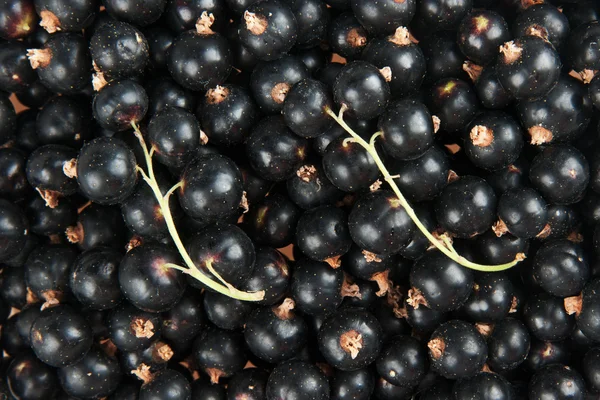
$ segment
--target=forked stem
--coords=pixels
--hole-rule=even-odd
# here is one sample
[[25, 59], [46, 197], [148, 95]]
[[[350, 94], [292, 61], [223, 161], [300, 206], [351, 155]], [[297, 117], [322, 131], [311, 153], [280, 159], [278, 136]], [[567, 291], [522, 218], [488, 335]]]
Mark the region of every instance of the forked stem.
[[153, 148], [149, 151], [138, 125], [132, 121], [131, 125], [143, 151], [147, 168], [147, 173], [138, 165], [137, 170], [152, 190], [161, 210], [171, 237], [181, 256], [185, 263], [186, 267], [181, 266], [171, 263], [165, 264], [165, 267], [175, 269], [187, 274], [199, 281], [212, 290], [233, 298], [244, 301], [261, 301], [264, 297], [264, 291], [252, 292], [246, 292], [239, 290], [225, 282], [220, 276], [215, 276], [223, 281], [225, 285], [212, 280], [198, 269], [187, 252], [180, 238], [172, 216], [169, 204], [170, 195], [184, 184], [181, 182], [177, 183], [163, 196], [155, 176], [152, 163]]
[[412, 220], [422, 233], [431, 243], [435, 247], [449, 258], [463, 266], [474, 270], [486, 272], [496, 272], [506, 270], [511, 268], [524, 259], [524, 255], [520, 253], [514, 260], [506, 264], [492, 265], [479, 264], [468, 260], [456, 252], [452, 246], [448, 247], [445, 243], [435, 238], [428, 230], [419, 219], [415, 212], [403, 195], [378, 154], [375, 147], [375, 140], [383, 133], [377, 132], [372, 136], [369, 143], [357, 134], [343, 119], [343, 115], [347, 108], [343, 104], [337, 116], [329, 107], [325, 107], [325, 112], [329, 115], [352, 137], [353, 141], [359, 144], [370, 154], [384, 178], [398, 198], [400, 202]]

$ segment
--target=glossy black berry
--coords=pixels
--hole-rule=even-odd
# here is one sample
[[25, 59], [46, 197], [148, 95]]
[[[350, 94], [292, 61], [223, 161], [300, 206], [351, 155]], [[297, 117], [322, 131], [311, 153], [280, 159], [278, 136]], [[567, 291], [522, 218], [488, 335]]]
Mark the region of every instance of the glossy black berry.
[[63, 171], [66, 164], [76, 157], [77, 152], [70, 147], [59, 145], [45, 145], [39, 147], [29, 155], [26, 168], [27, 179], [30, 185], [38, 191], [40, 195], [50, 207], [57, 205], [59, 196], [66, 196], [74, 194], [78, 188], [76, 180], [65, 175]]
[[358, 59], [366, 46], [368, 41], [368, 34], [366, 30], [355, 17], [353, 13], [346, 12], [334, 17], [329, 26], [328, 33], [328, 42], [333, 52], [350, 60]]
[[488, 358], [487, 362], [491, 369], [498, 372], [512, 370], [516, 368], [524, 362], [528, 355], [531, 343], [530, 335], [525, 325], [519, 319], [508, 317], [494, 324], [493, 329], [488, 339]]
[[70, 269], [77, 257], [77, 252], [73, 247], [60, 244], [46, 244], [48, 245], [37, 246], [29, 255], [24, 265], [27, 287], [40, 299], [45, 300], [51, 304], [61, 300], [70, 293], [69, 282], [69, 275]]
[[[389, 36], [383, 39], [372, 40], [367, 46], [362, 54], [362, 59], [371, 63], [377, 67], [382, 69], [388, 67], [391, 74], [391, 80], [388, 80], [390, 89], [392, 94], [397, 97], [402, 97], [410, 95], [418, 91], [425, 76], [426, 70], [426, 60], [420, 47], [411, 41], [409, 30], [400, 26]], [[406, 1], [402, 4], [410, 3]]]
[[[337, 76], [333, 89], [334, 99], [339, 106], [346, 106], [349, 116], [364, 119], [369, 119], [374, 118], [383, 112], [390, 98], [390, 87], [386, 78], [380, 70], [372, 64], [365, 61], [354, 61], [345, 65]], [[388, 74], [389, 70], [383, 72]]]
[[196, 291], [188, 289], [177, 303], [168, 311], [162, 314], [163, 316], [162, 337], [168, 340], [172, 343], [180, 342], [185, 343], [191, 342], [200, 332], [204, 325], [205, 318], [203, 309], [202, 300]]
[[309, 398], [315, 400], [326, 400], [330, 398], [330, 388], [327, 378], [317, 366], [300, 360], [294, 360], [281, 363], [275, 367], [268, 379], [266, 389], [266, 398], [270, 399], [290, 397], [297, 398]]
[[527, 326], [533, 337], [545, 341], [555, 341], [567, 338], [571, 333], [575, 325], [575, 318], [565, 311], [562, 298], [555, 297], [546, 293], [539, 293], [530, 296], [523, 311], [523, 321]]
[[243, 335], [239, 332], [227, 331], [214, 328], [211, 328], [206, 330], [198, 336], [194, 344], [193, 354], [198, 366], [210, 377], [213, 384], [218, 383], [219, 379], [229, 377], [242, 370], [247, 361], [247, 358]]
[[181, 32], [187, 30], [194, 29], [198, 19], [202, 16], [203, 12], [207, 12], [207, 14], [213, 14], [215, 18], [215, 23], [221, 24], [217, 27], [221, 28], [224, 22], [223, 17], [225, 16], [226, 8], [225, 9], [226, 1], [196, 0], [185, 0], [183, 1], [168, 1], [164, 12], [163, 17], [169, 29], [175, 32]]
[[0, 94], [0, 121], [2, 121], [2, 124], [0, 128], [0, 143], [5, 144], [14, 138], [17, 130], [17, 118], [14, 106], [12, 104], [7, 94]]
[[151, 117], [163, 110], [168, 106], [181, 108], [188, 111], [193, 112], [197, 102], [196, 93], [184, 88], [169, 77], [161, 77], [163, 76], [147, 81], [145, 88], [149, 101], [147, 115]]
[[599, 305], [600, 281], [596, 277], [586, 285], [580, 296], [565, 299], [564, 303], [566, 311], [570, 314], [575, 314], [577, 318], [577, 326], [583, 333], [587, 337], [595, 341], [600, 337], [600, 322], [597, 317]]
[[548, 220], [547, 205], [542, 196], [533, 189], [524, 187], [520, 188], [510, 189], [504, 192], [500, 198], [497, 209], [499, 220], [494, 229], [497, 234], [502, 234], [506, 230], [516, 237], [526, 239], [535, 237], [543, 230]]
[[30, 340], [32, 348], [38, 358], [48, 365], [55, 367], [62, 367], [71, 365], [81, 360], [91, 347], [93, 338], [90, 327], [85, 318], [68, 305], [58, 305], [47, 309], [41, 312], [32, 325], [30, 333]]
[[279, 58], [293, 47], [296, 42], [298, 34], [298, 24], [293, 12], [286, 2], [281, 2], [277, 0], [264, 0], [251, 4], [244, 12], [240, 24], [238, 33], [241, 43], [260, 60], [273, 60]]
[[479, 107], [478, 100], [471, 86], [466, 82], [460, 79], [454, 78], [447, 78], [436, 82], [431, 89], [430, 102], [430, 111], [440, 119], [440, 127], [443, 131], [454, 132], [462, 130], [471, 120], [476, 114]]
[[466, 302], [471, 292], [474, 282], [474, 278], [471, 270], [464, 268], [438, 251], [430, 251], [414, 263], [410, 273], [410, 282], [412, 290], [409, 295], [410, 303], [414, 307], [425, 306], [434, 310], [441, 311], [448, 311], [456, 309]]
[[492, 188], [486, 181], [478, 177], [472, 176], [464, 176], [455, 181], [448, 184], [436, 200], [435, 205], [435, 212], [439, 223], [443, 229], [459, 237], [469, 237], [483, 232], [491, 227], [494, 222], [497, 200]]
[[263, 119], [256, 125], [246, 143], [246, 154], [251, 165], [258, 175], [265, 179], [275, 181], [282, 181], [292, 176], [300, 167], [306, 156], [308, 144], [305, 139], [299, 137], [292, 132], [286, 125], [282, 117], [276, 116], [272, 116]]
[[134, 305], [140, 309], [152, 312], [158, 312], [167, 311], [179, 301], [185, 288], [185, 278], [180, 271], [164, 266], [168, 263], [179, 264], [181, 259], [173, 249], [163, 245], [143, 244], [129, 251], [122, 260], [119, 266], [119, 284], [124, 296]]
[[145, 383], [141, 388], [139, 394], [139, 400], [168, 400], [187, 399], [191, 398], [192, 389], [188, 380], [182, 373], [172, 369], [166, 369], [156, 373], [152, 378], [150, 382]]
[[500, 272], [487, 274], [481, 273], [475, 276], [472, 292], [464, 305], [460, 308], [459, 313], [463, 313], [467, 320], [474, 322], [489, 322], [498, 321], [506, 317], [509, 313], [512, 307], [514, 291], [513, 285], [506, 275]]
[[589, 180], [589, 166], [587, 160], [580, 151], [569, 145], [557, 145], [553, 146], [548, 146], [533, 159], [529, 172], [529, 177], [532, 184], [544, 197], [548, 202], [561, 205], [570, 204], [577, 202], [581, 199], [588, 184]]
[[74, 33], [56, 33], [50, 37], [41, 49], [32, 49], [27, 52], [32, 68], [36, 70], [41, 81], [48, 89], [58, 93], [76, 93], [80, 91], [90, 84], [91, 60], [87, 42], [82, 35]]
[[288, 288], [291, 274], [291, 269], [285, 256], [275, 249], [266, 247], [260, 247], [256, 249], [256, 259], [253, 273], [249, 279], [241, 286], [245, 291], [254, 291], [265, 290], [265, 298], [257, 303], [265, 305], [272, 305], [282, 298]]
[[583, 359], [582, 363], [581, 372], [586, 381], [588, 389], [592, 392], [596, 393], [600, 392], [600, 349], [596, 347], [588, 350]]
[[346, 213], [342, 210], [333, 206], [323, 206], [305, 212], [298, 221], [296, 231], [297, 245], [304, 255], [314, 260], [323, 261], [327, 261], [335, 264], [338, 259], [349, 250], [352, 241], [349, 230]]
[[377, 190], [377, 191], [364, 195], [355, 203], [349, 216], [348, 224], [352, 240], [363, 249], [376, 254], [385, 256], [398, 253], [411, 239], [416, 229], [411, 219], [395, 194], [388, 190]]
[[376, 362], [376, 367], [379, 375], [392, 384], [399, 386], [415, 386], [422, 380], [426, 373], [428, 366], [428, 359], [426, 349], [417, 339], [406, 336], [397, 336], [387, 343], [383, 348]]
[[301, 215], [301, 211], [284, 195], [277, 193], [273, 193], [266, 197], [261, 201], [250, 206], [250, 210], [244, 215], [243, 224], [242, 226], [256, 244], [268, 246], [275, 248], [282, 248], [292, 243], [295, 236], [297, 223]]
[[244, 330], [244, 337], [249, 350], [262, 360], [271, 363], [277, 363], [289, 359], [297, 354], [306, 343], [308, 339], [308, 326], [302, 317], [293, 311], [296, 303], [290, 298], [286, 298], [280, 305], [259, 308], [252, 312], [247, 318]]
[[567, 40], [570, 30], [568, 18], [554, 5], [547, 3], [539, 3], [533, 5], [517, 15], [512, 25], [512, 32], [514, 37], [518, 37], [526, 35], [540, 35], [551, 43], [556, 49], [560, 49]]
[[236, 330], [243, 327], [249, 315], [255, 308], [252, 302], [238, 300], [220, 293], [209, 291], [204, 294], [203, 301], [204, 314], [208, 320], [220, 329], [231, 330]]
[[298, 57], [287, 55], [275, 60], [259, 63], [253, 70], [250, 79], [250, 88], [254, 99], [261, 110], [266, 113], [280, 113], [283, 109], [285, 100], [289, 92], [294, 85], [302, 80], [310, 78], [310, 74], [307, 68]]
[[429, 356], [432, 369], [439, 374], [449, 379], [466, 378], [472, 377], [481, 370], [487, 358], [487, 353], [488, 349], [484, 338], [473, 325], [459, 320], [452, 320], [440, 325], [433, 333], [427, 345], [429, 349]]
[[487, 112], [481, 114], [471, 121], [465, 130], [464, 138], [465, 152], [474, 165], [480, 168], [488, 170], [497, 170], [508, 166], [516, 161], [520, 154], [524, 143], [523, 136], [523, 132], [518, 122], [507, 114], [499, 112]]
[[91, 308], [100, 310], [113, 308], [118, 305], [122, 298], [122, 294], [118, 286], [118, 270], [122, 255], [115, 250], [104, 248], [96, 248], [85, 252], [80, 255], [73, 264], [70, 276], [70, 288], [77, 299], [84, 305]]
[[140, 310], [124, 300], [118, 307], [111, 310], [107, 316], [106, 323], [110, 339], [119, 350], [124, 351], [136, 351], [146, 348], [152, 343], [160, 338], [163, 320], [161, 314], [150, 313]]
[[558, 54], [550, 43], [537, 36], [524, 36], [513, 41], [507, 42], [500, 47], [500, 55], [496, 65], [499, 81], [506, 90], [518, 100], [526, 100], [539, 98], [545, 95], [555, 86], [558, 81], [562, 64]]
[[417, 14], [423, 25], [429, 29], [434, 31], [441, 30], [451, 30], [457, 27], [462, 19], [470, 12], [473, 5], [473, 0], [467, 0], [454, 1], [450, 0], [424, 0], [419, 3]]
[[10, 393], [16, 398], [37, 399], [52, 398], [58, 390], [58, 380], [56, 374], [52, 368], [39, 360], [35, 355], [30, 352], [26, 352], [18, 355], [11, 361], [6, 370], [6, 379], [10, 389]]
[[269, 374], [267, 371], [259, 368], [249, 368], [238, 373], [233, 376], [228, 383], [227, 390], [228, 399], [246, 398], [248, 400], [257, 400], [265, 398], [266, 386]]
[[412, 0], [398, 1], [390, 0], [373, 2], [365, 0], [352, 0], [350, 3], [352, 10], [362, 25], [374, 36], [392, 35], [398, 26], [407, 26], [411, 21], [417, 9], [417, 0]]
[[546, 291], [552, 295], [562, 297], [575, 296], [581, 292], [590, 276], [590, 271], [587, 258], [582, 248], [577, 244], [565, 239], [546, 242], [536, 253], [533, 265], [533, 275], [536, 282]]
[[101, 72], [106, 80], [133, 77], [142, 74], [149, 59], [149, 45], [143, 33], [133, 26], [125, 22], [117, 21], [109, 21], [95, 30], [94, 34], [90, 40], [90, 51], [96, 72]]
[[103, 349], [93, 345], [83, 359], [76, 363], [58, 370], [58, 374], [61, 386], [68, 395], [79, 398], [99, 398], [110, 395], [118, 388], [123, 376], [123, 372], [117, 359], [106, 354]]
[[372, 156], [359, 144], [351, 140], [347, 140], [347, 135], [342, 135], [331, 142], [327, 147], [327, 149], [322, 159], [323, 167], [325, 174], [334, 186], [343, 191], [348, 192], [354, 192], [367, 188], [375, 182], [379, 176], [380, 172]]
[[[190, 239], [187, 245], [188, 252], [194, 263], [202, 273], [213, 279], [210, 269], [214, 269], [226, 281], [234, 286], [243, 284], [252, 274], [255, 260], [255, 253], [254, 246], [250, 238], [237, 226], [224, 223], [217, 223], [206, 227]], [[200, 284], [194, 280], [192, 284]]]
[[205, 90], [210, 87], [223, 83], [230, 73], [232, 61], [231, 51], [227, 40], [220, 34], [211, 29], [215, 16], [204, 13], [197, 24], [195, 29], [181, 33], [175, 40], [169, 50], [167, 65], [170, 73], [174, 80], [184, 87], [196, 91]]
[[297, 170], [295, 175], [289, 178], [286, 183], [287, 191], [288, 196], [296, 205], [305, 210], [324, 205], [330, 204], [339, 199], [343, 196], [343, 192], [336, 188], [330, 181], [325, 174], [322, 166], [319, 162], [315, 164], [306, 164], [302, 166]]
[[126, 233], [126, 227], [123, 221], [122, 215], [118, 207], [114, 206], [104, 206], [92, 203], [87, 206], [78, 214], [77, 223], [67, 228], [65, 232], [67, 239], [70, 243], [76, 243], [83, 250], [87, 250], [102, 246], [106, 246], [120, 251], [125, 247]]
[[290, 292], [295, 302], [297, 307], [302, 312], [311, 315], [325, 315], [334, 312], [341, 303], [343, 298], [341, 292], [344, 279], [343, 271], [339, 268], [335, 269], [326, 263], [304, 259], [297, 262], [294, 268], [290, 284]]
[[208, 136], [209, 142], [217, 145], [232, 146], [243, 143], [249, 135], [252, 128], [257, 119], [257, 107], [247, 90], [241, 87], [233, 85], [220, 85], [208, 89], [198, 108], [197, 115], [201, 123], [204, 133]]
[[598, 67], [598, 48], [597, 41], [600, 34], [600, 25], [598, 21], [594, 21], [580, 25], [572, 31], [569, 38], [567, 55], [568, 55], [570, 67], [576, 72], [585, 75], [587, 72], [596, 70]]
[[428, 83], [433, 83], [443, 78], [462, 77], [461, 80], [467, 77], [463, 70], [464, 56], [460, 50], [456, 41], [456, 35], [451, 32], [445, 32], [437, 32], [427, 36], [419, 45], [421, 47], [427, 63], [427, 73], [425, 78]]
[[534, 374], [529, 383], [529, 394], [530, 398], [552, 398], [585, 399], [586, 393], [585, 382], [579, 373], [567, 366], [559, 364], [547, 366], [539, 370]]
[[392, 162], [389, 168], [392, 175], [398, 176], [394, 180], [402, 192], [410, 201], [419, 202], [431, 200], [440, 194], [448, 182], [450, 163], [449, 159], [445, 152], [437, 145], [433, 145], [426, 150], [420, 157], [412, 160]]
[[302, 137], [309, 138], [318, 136], [328, 130], [332, 125], [333, 121], [325, 111], [333, 108], [333, 101], [328, 89], [324, 84], [316, 80], [310, 79], [305, 79], [295, 84], [286, 96], [282, 112], [286, 124], [293, 132]]
[[137, 83], [131, 80], [125, 80], [112, 82], [102, 88], [94, 97], [92, 107], [93, 114], [96, 121], [101, 127], [110, 131], [122, 131], [130, 129], [132, 122], [137, 123], [143, 119], [148, 109], [148, 97], [143, 87]]
[[390, 104], [380, 116], [378, 120], [378, 128], [382, 133], [382, 146], [389, 156], [399, 160], [408, 160], [415, 159], [423, 155], [433, 143], [436, 128], [431, 114], [425, 105], [417, 100], [407, 99]]
[[517, 107], [519, 119], [530, 135], [532, 144], [538, 144], [563, 142], [572, 140], [582, 135], [590, 123], [593, 108], [586, 93], [585, 85], [570, 77], [561, 76], [554, 88], [545, 96], [537, 100], [520, 102]]
[[91, 123], [91, 116], [88, 103], [83, 103], [78, 97], [56, 96], [47, 101], [39, 112], [36, 119], [37, 129], [37, 136], [40, 142], [46, 144], [56, 144], [70, 146], [79, 149], [84, 142], [92, 138]]
[[466, 398], [496, 399], [499, 400], [508, 400], [513, 398], [513, 388], [507, 379], [498, 374], [490, 372], [481, 372], [470, 378], [457, 381], [454, 386], [454, 396], [459, 399]]
[[137, 182], [136, 159], [134, 153], [128, 145], [119, 139], [111, 138], [97, 138], [85, 144], [82, 148], [77, 158], [76, 176], [80, 191], [91, 200], [100, 204], [116, 204], [126, 199], [133, 191]]
[[33, 69], [27, 57], [27, 47], [24, 43], [18, 42], [5, 42], [0, 45], [0, 85], [2, 85], [4, 91], [11, 92], [21, 92], [26, 90], [32, 84], [37, 81], [37, 74]]
[[331, 393], [330, 399], [335, 400], [346, 400], [350, 399], [359, 400], [368, 400], [373, 392], [375, 383], [375, 379], [374, 374], [370, 368], [367, 368], [354, 371], [346, 371], [336, 370], [330, 381]]
[[23, 38], [31, 34], [33, 27], [37, 21], [37, 17], [33, 0], [20, 0], [14, 2], [3, 4], [0, 10], [0, 37], [6, 40]]
[[116, 19], [130, 23], [137, 26], [146, 26], [156, 21], [162, 14], [166, 6], [167, 0], [102, 0], [102, 2], [110, 16]]
[[98, 1], [77, 1], [67, 2], [59, 0], [34, 0], [36, 10], [41, 19], [40, 26], [51, 34], [57, 31], [69, 31], [76, 32], [86, 28], [91, 25], [98, 11]]
[[493, 62], [497, 58], [499, 46], [510, 39], [510, 33], [508, 25], [501, 15], [493, 11], [485, 10], [473, 12], [465, 17], [461, 22], [458, 29], [457, 40], [458, 45], [465, 56], [477, 64], [482, 66]]

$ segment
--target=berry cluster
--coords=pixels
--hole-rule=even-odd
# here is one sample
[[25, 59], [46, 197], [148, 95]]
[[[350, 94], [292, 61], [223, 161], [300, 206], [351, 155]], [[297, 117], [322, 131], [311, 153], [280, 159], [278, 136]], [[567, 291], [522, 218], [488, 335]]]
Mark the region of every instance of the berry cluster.
[[0, 351], [0, 398], [27, 400], [358, 400], [447, 399], [451, 400], [592, 399], [600, 397], [600, 89], [600, 3], [593, 0], [0, 0]]

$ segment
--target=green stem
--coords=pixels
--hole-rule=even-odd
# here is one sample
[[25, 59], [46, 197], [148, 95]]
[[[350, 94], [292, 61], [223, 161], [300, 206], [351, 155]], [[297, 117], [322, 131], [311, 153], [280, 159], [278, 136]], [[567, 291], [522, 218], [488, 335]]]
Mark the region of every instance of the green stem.
[[161, 210], [169, 232], [171, 237], [181, 256], [187, 268], [179, 266], [175, 264], [165, 264], [166, 267], [179, 270], [193, 277], [211, 289], [227, 296], [244, 301], [261, 301], [264, 297], [264, 291], [254, 292], [251, 293], [238, 290], [232, 286], [226, 286], [212, 280], [198, 269], [187, 252], [180, 238], [172, 216], [169, 204], [169, 199], [173, 192], [184, 184], [181, 182], [177, 183], [163, 196], [156, 180], [152, 164], [152, 158], [153, 150], [148, 151], [147, 146], [140, 130], [136, 123], [131, 122], [136, 137], [137, 137], [144, 154], [148, 172], [147, 175], [141, 168], [137, 169], [152, 190]]
[[413, 209], [403, 195], [378, 154], [375, 147], [375, 139], [383, 134], [379, 131], [372, 136], [369, 143], [357, 134], [343, 119], [343, 114], [347, 108], [343, 105], [337, 115], [329, 108], [325, 108], [325, 112], [333, 118], [352, 138], [355, 142], [359, 144], [370, 154], [384, 178], [398, 198], [401, 204], [405, 209], [407, 213], [424, 236], [440, 251], [452, 260], [465, 267], [475, 270], [486, 272], [495, 272], [510, 269], [524, 258], [524, 254], [519, 253], [515, 259], [509, 263], [496, 265], [489, 265], [474, 263], [459, 255], [453, 248], [451, 249], [432, 235], [419, 219]]

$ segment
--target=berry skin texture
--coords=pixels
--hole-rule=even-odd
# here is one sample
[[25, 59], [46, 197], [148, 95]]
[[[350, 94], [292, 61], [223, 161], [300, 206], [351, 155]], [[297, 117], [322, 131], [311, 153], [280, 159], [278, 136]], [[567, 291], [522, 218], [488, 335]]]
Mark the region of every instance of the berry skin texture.
[[91, 59], [88, 47], [88, 43], [82, 35], [74, 33], [56, 33], [50, 37], [41, 49], [28, 50], [27, 54], [32, 67], [36, 70], [41, 81], [47, 88], [54, 92], [64, 94], [77, 93], [83, 89], [89, 84], [91, 69]]
[[33, 0], [19, 0], [3, 3], [0, 7], [0, 38], [7, 40], [17, 39], [26, 37], [30, 35], [33, 27], [36, 23], [38, 18], [35, 9]]
[[435, 203], [435, 212], [439, 223], [444, 230], [458, 237], [467, 238], [477, 234], [482, 233], [491, 227], [494, 222], [497, 200], [493, 190], [486, 181], [481, 178], [473, 176], [464, 176], [453, 182], [449, 183], [436, 200]]
[[533, 159], [529, 172], [529, 177], [532, 184], [549, 203], [564, 205], [572, 204], [581, 200], [583, 196], [590, 179], [589, 165], [587, 160], [581, 152], [575, 148], [569, 145], [555, 145], [553, 146], [548, 146]]
[[266, 389], [266, 399], [295, 398], [309, 398], [313, 400], [326, 400], [330, 398], [330, 389], [328, 381], [326, 377], [317, 366], [300, 360], [294, 360], [281, 363], [275, 367], [268, 379]]
[[398, 253], [411, 239], [416, 229], [412, 221], [404, 208], [399, 202], [393, 192], [381, 189], [362, 196], [354, 205], [350, 214], [348, 223], [351, 237], [355, 243], [363, 249], [376, 254], [385, 256]]
[[498, 400], [509, 400], [513, 398], [513, 389], [510, 383], [505, 378], [498, 374], [487, 372], [481, 372], [470, 378], [458, 381], [454, 384], [454, 396], [458, 399], [476, 398], [489, 400], [493, 399]]
[[123, 258], [119, 266], [119, 284], [125, 298], [138, 308], [151, 312], [161, 312], [170, 310], [180, 299], [185, 288], [185, 278], [180, 271], [166, 267], [166, 263], [180, 264], [180, 258], [174, 250], [164, 245], [142, 244], [129, 251]]
[[472, 290], [474, 278], [471, 270], [465, 268], [453, 261], [437, 250], [429, 251], [413, 264], [410, 274], [410, 282], [413, 292], [409, 294], [410, 302], [416, 308], [423, 306], [438, 311], [450, 311], [459, 308], [467, 299]]
[[333, 89], [334, 99], [338, 105], [347, 107], [349, 116], [361, 119], [369, 119], [374, 118], [381, 114], [387, 105], [390, 98], [390, 88], [388, 83], [377, 67], [365, 61], [354, 61], [345, 65], [336, 78]]
[[182, 186], [177, 192], [181, 206], [187, 215], [208, 222], [217, 221], [229, 215], [238, 208], [242, 199], [243, 190], [241, 173], [233, 160], [221, 155], [210, 155], [203, 157], [199, 157], [188, 163], [182, 175]]
[[496, 65], [499, 81], [506, 90], [518, 100], [532, 100], [548, 94], [558, 81], [562, 64], [558, 54], [552, 45], [541, 38], [534, 36], [524, 36], [513, 41], [507, 42], [500, 47], [500, 54]]
[[333, 121], [325, 112], [325, 108], [332, 109], [333, 105], [333, 101], [325, 84], [313, 79], [306, 79], [295, 84], [287, 95], [284, 104], [282, 112], [286, 124], [293, 132], [302, 137], [309, 138], [317, 136], [327, 131], [332, 126]]
[[293, 47], [297, 40], [298, 28], [297, 21], [292, 11], [285, 2], [281, 2], [277, 0], [264, 0], [252, 3], [244, 12], [241, 20], [238, 34], [241, 42], [254, 56], [261, 60], [273, 60], [279, 58], [287, 52]]
[[137, 76], [142, 74], [149, 59], [149, 47], [148, 42], [142, 32], [133, 26], [125, 22], [111, 21], [100, 26], [94, 33], [90, 41], [90, 53], [96, 69], [104, 74], [105, 79], [119, 79]]
[[[342, 210], [333, 206], [323, 206], [305, 212], [299, 219], [296, 230], [296, 235], [298, 242], [298, 246], [304, 255], [316, 261], [323, 261], [338, 258], [347, 252], [350, 248], [352, 242], [349, 231], [346, 213]], [[335, 263], [335, 260], [329, 262]]]
[[104, 350], [96, 346], [93, 346], [83, 359], [76, 363], [58, 370], [58, 376], [63, 390], [70, 396], [81, 398], [100, 398], [107, 396], [116, 391], [120, 384], [123, 377], [123, 372], [118, 360], [105, 353]]
[[438, 81], [434, 84], [431, 90], [430, 101], [430, 111], [441, 120], [440, 125], [440, 130], [451, 132], [457, 132], [463, 129], [477, 113], [479, 106], [479, 102], [470, 84], [460, 79], [454, 78], [446, 78]]
[[20, 354], [13, 358], [6, 370], [6, 380], [13, 398], [42, 399], [53, 397], [58, 388], [58, 380], [52, 368], [39, 360], [35, 355], [30, 352]]
[[553, 364], [545, 367], [537, 371], [530, 380], [528, 389], [529, 398], [558, 398], [578, 400], [583, 400], [586, 396], [585, 382], [579, 373], [569, 367], [559, 364]]
[[188, 380], [182, 373], [171, 369], [165, 369], [157, 373], [150, 382], [143, 384], [139, 393], [139, 400], [168, 400], [191, 399], [192, 389]]
[[92, 107], [94, 118], [102, 128], [111, 131], [122, 131], [131, 129], [131, 122], [137, 123], [143, 119], [148, 109], [148, 97], [143, 87], [137, 83], [131, 80], [124, 80], [122, 81], [114, 81], [103, 87], [94, 97]]
[[457, 42], [464, 55], [478, 65], [482, 66], [493, 62], [497, 58], [499, 46], [510, 39], [510, 34], [508, 25], [502, 16], [493, 11], [484, 10], [472, 12], [462, 20], [458, 30]]
[[535, 280], [544, 290], [553, 295], [559, 297], [565, 297], [574, 296], [580, 293], [589, 279], [590, 271], [586, 255], [582, 248], [577, 244], [565, 239], [561, 239], [545, 242], [542, 246], [536, 253], [533, 264], [533, 275]]
[[320, 352], [328, 363], [338, 369], [346, 371], [351, 371], [364, 368], [375, 361], [381, 349], [383, 332], [380, 324], [374, 316], [367, 311], [356, 309], [342, 309], [326, 319], [319, 330], [318, 339]]
[[55, 367], [62, 367], [71, 365], [81, 360], [91, 347], [93, 338], [90, 326], [85, 319], [72, 308], [66, 305], [59, 305], [47, 309], [41, 312], [32, 325], [30, 333], [30, 339], [33, 350], [38, 358], [48, 365]]
[[440, 325], [433, 333], [428, 343], [430, 360], [432, 370], [449, 379], [467, 378], [475, 376], [482, 369], [487, 357], [487, 345], [484, 338], [473, 325], [459, 320], [452, 320]]
[[376, 362], [376, 367], [379, 375], [392, 384], [399, 386], [415, 386], [422, 380], [426, 373], [428, 365], [427, 353], [424, 346], [417, 340], [411, 337], [405, 336], [397, 336], [384, 346]]
[[401, 1], [391, 0], [369, 1], [370, 0], [351, 0], [350, 4], [354, 13], [360, 22], [373, 36], [381, 36], [393, 34], [395, 30], [398, 26], [407, 26], [411, 21], [416, 11], [418, 0], [405, 0]]
[[214, 21], [214, 16], [207, 15], [205, 11], [194, 29], [181, 33], [174, 41], [169, 50], [167, 64], [169, 72], [175, 81], [185, 88], [195, 91], [203, 91], [218, 84], [222, 84], [229, 75], [232, 64], [232, 56], [228, 41], [220, 34], [213, 31], [210, 27]]
[[326, 263], [305, 259], [301, 259], [296, 263], [290, 283], [290, 292], [294, 300], [299, 311], [311, 315], [328, 315], [335, 311], [339, 306], [343, 299], [341, 293], [344, 277], [343, 271], [339, 268], [335, 269]]
[[531, 343], [531, 338], [526, 326], [519, 319], [508, 317], [494, 324], [493, 330], [491, 334], [488, 338], [488, 358], [487, 363], [493, 371], [504, 371], [513, 370], [523, 363], [528, 356]]
[[246, 153], [252, 167], [261, 178], [272, 181], [283, 181], [294, 175], [306, 157], [308, 144], [306, 140], [295, 135], [286, 125], [282, 117], [278, 116], [271, 116], [263, 119], [256, 125], [246, 143]]
[[80, 190], [91, 200], [100, 204], [109, 205], [119, 203], [126, 199], [134, 190], [137, 182], [136, 159], [134, 154], [127, 144], [117, 138], [97, 138], [87, 143], [82, 148], [77, 159], [77, 180]]
[[533, 337], [539, 340], [546, 341], [557, 341], [565, 339], [570, 335], [575, 325], [575, 318], [567, 313], [564, 308], [563, 299], [542, 292], [535, 295], [530, 296], [523, 310], [523, 321], [527, 326]]
[[498, 215], [500, 220], [511, 234], [519, 238], [527, 239], [535, 237], [542, 231], [548, 220], [547, 204], [540, 194], [533, 189], [529, 188], [516, 188], [505, 191], [500, 198], [498, 205]]

